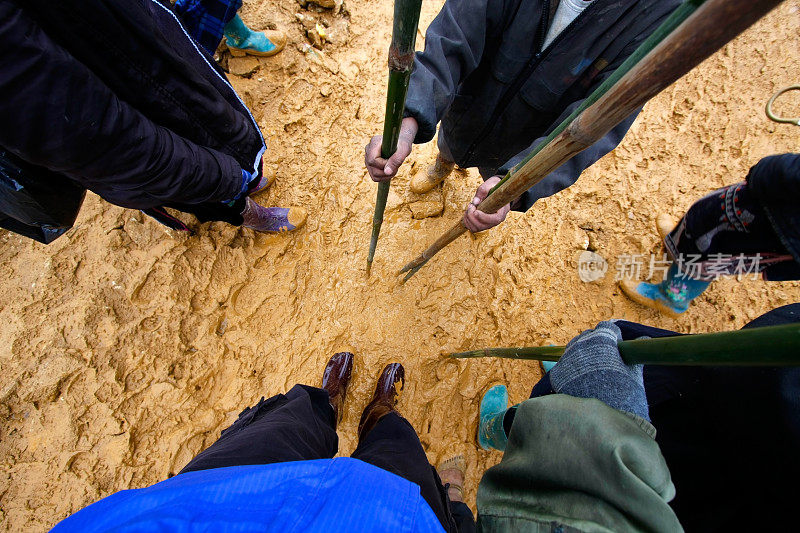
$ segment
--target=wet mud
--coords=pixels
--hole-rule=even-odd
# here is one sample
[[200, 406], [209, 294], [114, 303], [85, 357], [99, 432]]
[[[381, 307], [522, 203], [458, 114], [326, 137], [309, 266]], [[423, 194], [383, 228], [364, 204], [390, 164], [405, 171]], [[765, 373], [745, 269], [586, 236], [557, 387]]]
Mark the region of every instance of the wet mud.
[[[357, 424], [383, 366], [392, 361], [404, 363], [407, 383], [398, 407], [415, 427], [432, 463], [463, 453], [467, 461], [466, 494], [472, 508], [480, 473], [500, 459], [500, 453], [477, 450], [474, 438], [479, 397], [492, 383], [508, 383], [512, 402], [522, 401], [542, 373], [538, 363], [501, 360], [444, 360], [441, 353], [493, 346], [560, 344], [603, 319], [617, 317], [685, 332], [705, 332], [738, 328], [769, 309], [800, 300], [800, 284], [727, 279], [715, 283], [683, 317], [673, 320], [629, 302], [615, 286], [616, 258], [623, 254], [661, 254], [654, 223], [659, 212], [679, 217], [694, 200], [716, 188], [743, 180], [750, 166], [766, 155], [797, 150], [800, 128], [768, 122], [763, 104], [780, 87], [797, 83], [800, 70], [800, 1], [789, 1], [648, 104], [619, 148], [586, 172], [574, 187], [542, 202], [525, 215], [512, 213], [504, 225], [483, 235], [460, 237], [403, 286], [393, 273], [457, 221], [479, 182], [477, 172], [457, 170], [443, 186], [424, 196], [409, 193], [410, 177], [434, 161], [435, 143], [417, 147], [393, 184], [371, 278], [364, 277], [376, 188], [363, 167], [363, 146], [382, 126], [392, 3], [349, 0], [334, 13], [292, 1], [248, 2], [242, 10], [243, 19], [256, 29], [272, 23], [287, 31], [293, 44], [274, 58], [225, 58], [233, 84], [253, 111], [269, 143], [264, 170], [277, 176], [274, 185], [256, 198], [265, 205], [300, 205], [310, 212], [306, 226], [293, 234], [263, 235], [217, 223], [202, 225], [193, 237], [168, 230], [137, 212], [115, 207], [90, 194], [74, 229], [48, 247], [2, 231], [0, 250], [0, 519], [5, 530], [43, 531], [72, 512], [115, 491], [150, 485], [178, 471], [233, 421], [242, 408], [299, 383], [319, 384], [327, 358], [345, 348], [356, 354], [354, 375], [340, 428], [340, 454], [355, 449]], [[609, 260], [608, 274], [588, 284], [578, 279], [577, 256], [588, 247]], [[423, 4], [422, 28], [432, 20], [442, 1]], [[780, 110], [800, 115], [800, 101], [788, 95]], [[317, 32], [318, 50], [308, 42], [310, 29]]]

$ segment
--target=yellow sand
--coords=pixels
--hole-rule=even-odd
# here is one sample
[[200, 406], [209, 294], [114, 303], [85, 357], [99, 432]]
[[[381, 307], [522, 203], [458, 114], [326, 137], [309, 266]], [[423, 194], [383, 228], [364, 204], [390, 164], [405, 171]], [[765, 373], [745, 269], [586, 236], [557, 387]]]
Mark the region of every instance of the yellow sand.
[[[90, 194], [74, 229], [49, 247], [0, 231], [0, 417], [0, 517], [6, 530], [42, 531], [81, 507], [118, 490], [150, 485], [180, 470], [192, 456], [211, 443], [244, 407], [299, 383], [318, 384], [326, 358], [345, 345], [356, 351], [356, 369], [340, 434], [342, 455], [354, 450], [357, 421], [384, 364], [401, 360], [408, 379], [400, 408], [418, 431], [432, 463], [460, 453], [467, 459], [467, 496], [473, 506], [480, 473], [501, 457], [475, 448], [474, 437], [479, 396], [493, 381], [509, 383], [512, 402], [522, 401], [541, 373], [537, 363], [490, 360], [458, 362], [441, 360], [440, 353], [481, 347], [562, 343], [602, 319], [618, 317], [685, 332], [735, 329], [768, 310], [800, 299], [800, 284], [726, 279], [712, 285], [686, 315], [674, 321], [634, 304], [621, 295], [613, 280], [617, 255], [660, 253], [653, 221], [660, 211], [679, 217], [692, 202], [714, 188], [743, 180], [749, 167], [768, 154], [797, 150], [800, 128], [768, 122], [762, 108], [775, 89], [800, 81], [800, 2], [791, 0], [648, 105], [620, 147], [585, 173], [576, 186], [539, 204], [526, 215], [512, 214], [503, 226], [478, 237], [461, 237], [403, 287], [392, 274], [458, 219], [480, 180], [475, 171], [455, 173], [442, 188], [422, 197], [407, 192], [411, 174], [425, 169], [435, 154], [433, 143], [417, 148], [393, 185], [371, 279], [364, 275], [376, 186], [366, 178], [362, 148], [382, 124], [392, 2], [347, 1], [351, 19], [323, 14], [330, 24], [325, 54], [311, 61], [295, 46], [306, 40], [294, 15], [300, 8], [294, 0], [248, 2], [241, 15], [255, 28], [275, 21], [295, 42], [274, 58], [232, 59], [229, 67], [252, 77], [232, 76], [234, 85], [255, 114], [269, 143], [264, 170], [278, 175], [274, 186], [258, 198], [265, 205], [300, 205], [310, 212], [306, 226], [298, 232], [268, 237], [218, 223], [202, 226], [193, 238], [166, 229], [137, 212], [114, 207]], [[587, 242], [610, 262], [610, 272], [601, 281], [585, 284], [577, 277], [576, 258]], [[424, 2], [422, 28], [431, 21], [442, 2]], [[440, 211], [418, 201], [441, 203], [443, 215], [415, 221], [411, 214]], [[781, 109], [800, 115], [800, 99], [789, 95]]]

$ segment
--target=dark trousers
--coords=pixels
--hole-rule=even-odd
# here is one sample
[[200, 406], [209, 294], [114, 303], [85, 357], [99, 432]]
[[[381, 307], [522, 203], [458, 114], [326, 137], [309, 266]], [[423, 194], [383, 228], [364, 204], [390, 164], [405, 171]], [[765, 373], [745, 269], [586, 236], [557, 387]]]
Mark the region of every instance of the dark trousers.
[[[671, 505], [686, 531], [756, 531], [783, 530], [796, 522], [796, 506], [800, 491], [800, 368], [760, 367], [678, 367], [649, 365], [644, 367], [644, 380], [651, 420], [657, 431], [656, 439], [669, 468], [676, 488], [676, 496]], [[770, 326], [800, 321], [800, 304], [791, 304], [766, 313], [742, 328]], [[618, 320], [624, 341], [644, 336], [654, 337], [675, 336], [680, 333]], [[534, 386], [531, 397], [553, 393], [547, 375]], [[513, 416], [508, 416], [504, 423], [508, 431], [513, 423]]]
[[[338, 452], [338, 437], [336, 433], [334, 413], [326, 390], [297, 384], [288, 393], [261, 400], [256, 406], [245, 409], [231, 426], [223, 431], [219, 439], [189, 462], [180, 473], [222, 467], [332, 458]], [[468, 506], [460, 502], [450, 502], [447, 493], [434, 467], [429, 463], [415, 431], [409, 422], [396, 413], [390, 413], [380, 419], [373, 429], [360, 441], [352, 457], [396, 474], [420, 486], [421, 494], [439, 519], [446, 531], [471, 532], [475, 530], [474, 519]]]
[[[743, 182], [714, 191], [693, 204], [663, 242], [674, 261], [681, 257], [688, 262], [684, 268], [679, 261], [679, 267], [692, 277], [696, 277], [690, 262], [695, 260], [698, 265], [711, 264], [716, 271], [712, 274], [701, 269], [713, 279], [716, 275], [736, 273], [737, 267], [740, 272], [763, 272], [767, 280], [800, 280], [800, 263], [791, 259], [790, 253], [749, 183]], [[756, 256], [760, 256], [758, 263], [743, 265], [739, 256]], [[770, 257], [785, 255], [787, 259], [769, 263]]]
[[[645, 366], [644, 378], [652, 422], [657, 430], [657, 440], [671, 472], [677, 493], [671, 505], [687, 531], [781, 530], [796, 522], [796, 506], [800, 491], [800, 368], [750, 367], [671, 367]], [[792, 304], [774, 310], [747, 324], [745, 328], [769, 326], [800, 321], [800, 304]], [[628, 323], [619, 324], [625, 339], [646, 335], [653, 337], [675, 335], [675, 333]]]

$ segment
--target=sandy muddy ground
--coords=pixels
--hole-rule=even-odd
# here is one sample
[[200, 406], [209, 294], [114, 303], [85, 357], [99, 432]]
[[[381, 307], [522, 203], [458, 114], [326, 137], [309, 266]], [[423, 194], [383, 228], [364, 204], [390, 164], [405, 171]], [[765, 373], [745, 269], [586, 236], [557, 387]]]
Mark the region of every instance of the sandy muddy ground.
[[[777, 88], [800, 81], [800, 1], [787, 1], [755, 27], [650, 103], [620, 147], [584, 174], [576, 186], [539, 204], [526, 215], [512, 214], [502, 227], [476, 238], [462, 237], [403, 287], [392, 273], [458, 219], [479, 181], [476, 171], [456, 173], [440, 190], [421, 198], [407, 192], [411, 172], [423, 171], [434, 154], [433, 143], [417, 148], [394, 185], [371, 280], [365, 280], [365, 263], [375, 191], [363, 167], [363, 146], [382, 124], [391, 2], [347, 1], [348, 16], [302, 10], [294, 0], [246, 3], [242, 16], [256, 28], [275, 21], [297, 43], [306, 42], [297, 11], [326, 20], [333, 43], [325, 45], [326, 57], [313, 61], [294, 45], [274, 58], [230, 62], [233, 83], [254, 112], [268, 141], [265, 171], [277, 174], [276, 184], [259, 198], [264, 204], [301, 205], [311, 212], [306, 228], [290, 235], [266, 236], [220, 224], [202, 225], [194, 237], [172, 232], [134, 211], [113, 207], [90, 194], [74, 230], [48, 247], [0, 232], [0, 344], [0, 509], [5, 530], [39, 531], [113, 491], [152, 484], [180, 470], [193, 455], [211, 443], [245, 406], [299, 383], [318, 384], [325, 360], [346, 346], [357, 354], [356, 373], [340, 430], [342, 455], [354, 450], [357, 422], [383, 364], [403, 361], [409, 382], [399, 407], [417, 429], [432, 463], [460, 452], [468, 458], [468, 498], [472, 505], [481, 472], [501, 458], [499, 453], [478, 451], [474, 443], [479, 395], [493, 382], [509, 383], [512, 402], [523, 400], [541, 372], [537, 363], [490, 360], [457, 362], [440, 359], [441, 352], [491, 346], [558, 344], [605, 318], [619, 317], [690, 333], [737, 328], [773, 307], [800, 300], [800, 284], [726, 280], [716, 283], [681, 319], [671, 320], [629, 302], [613, 281], [617, 255], [660, 252], [652, 221], [662, 211], [678, 216], [698, 197], [717, 187], [742, 180], [750, 166], [768, 154], [797, 150], [800, 128], [767, 122], [762, 105]], [[587, 242], [611, 262], [610, 273], [590, 285], [579, 281], [575, 260]], [[431, 22], [442, 1], [425, 2], [421, 27]], [[430, 206], [430, 201], [442, 215], [415, 221], [411, 213]]]

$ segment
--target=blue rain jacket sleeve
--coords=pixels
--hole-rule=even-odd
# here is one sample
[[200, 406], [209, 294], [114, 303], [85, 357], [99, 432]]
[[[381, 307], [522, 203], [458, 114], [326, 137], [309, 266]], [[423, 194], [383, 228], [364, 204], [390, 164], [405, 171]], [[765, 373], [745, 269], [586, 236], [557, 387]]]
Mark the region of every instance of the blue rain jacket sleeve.
[[63, 174], [111, 202], [124, 207], [143, 209], [176, 202], [192, 204], [230, 200], [238, 194], [242, 184], [242, 168], [233, 157], [213, 149], [196, 144], [153, 122], [117, 96], [95, 74], [52, 39], [14, 3], [2, 0], [0, 4], [0, 103], [0, 145], [28, 162]]
[[341, 458], [222, 468], [184, 473], [146, 488], [120, 491], [81, 510], [56, 525], [53, 533], [76, 532], [88, 533], [112, 531], [119, 532], [146, 531], [195, 532], [263, 532], [286, 533], [316, 532], [381, 533], [436, 533], [444, 531], [436, 516], [420, 494], [419, 486], [391, 473], [356, 459]]

